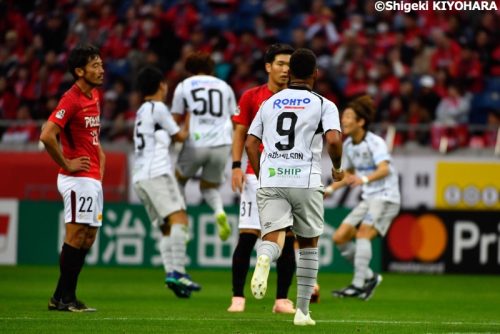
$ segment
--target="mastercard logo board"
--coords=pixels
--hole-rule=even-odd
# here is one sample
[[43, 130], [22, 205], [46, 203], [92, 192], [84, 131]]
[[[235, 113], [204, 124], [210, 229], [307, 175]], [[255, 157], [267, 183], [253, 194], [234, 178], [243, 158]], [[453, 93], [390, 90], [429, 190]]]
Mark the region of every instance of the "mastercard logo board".
[[402, 214], [395, 219], [392, 224], [386, 239], [387, 245], [392, 255], [399, 261], [411, 261], [432, 262], [438, 260], [444, 252], [448, 243], [448, 236], [446, 228], [443, 222], [438, 216], [431, 214], [425, 214], [417, 216], [410, 214]]

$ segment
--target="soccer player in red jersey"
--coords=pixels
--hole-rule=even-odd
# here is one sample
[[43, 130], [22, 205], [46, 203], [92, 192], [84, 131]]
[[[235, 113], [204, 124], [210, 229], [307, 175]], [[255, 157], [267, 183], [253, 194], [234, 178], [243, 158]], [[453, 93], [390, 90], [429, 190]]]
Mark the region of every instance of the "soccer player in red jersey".
[[[83, 266], [86, 256], [95, 240], [98, 229], [102, 224], [103, 197], [102, 184], [105, 162], [105, 156], [99, 142], [100, 122], [100, 99], [96, 87], [103, 85], [104, 75], [103, 63], [97, 48], [90, 45], [80, 45], [71, 51], [68, 60], [68, 68], [76, 81], [62, 97], [43, 128], [40, 138], [50, 156], [60, 167], [57, 184], [64, 201], [65, 229], [65, 238], [60, 257], [60, 277], [55, 291], [48, 304], [48, 309], [75, 312], [90, 312], [96, 310], [87, 306], [76, 298], [76, 288], [79, 274]], [[62, 146], [62, 151], [59, 145], [58, 136]]]
[[[244, 174], [242, 169], [241, 160], [247, 131], [261, 104], [275, 93], [287, 87], [290, 55], [295, 51], [291, 46], [284, 44], [273, 44], [267, 50], [265, 56], [265, 67], [268, 74], [268, 83], [255, 87], [244, 92], [239, 101], [238, 111], [233, 118], [234, 127], [232, 151], [232, 189], [241, 193], [239, 225], [239, 236], [238, 243], [233, 255], [232, 264], [232, 279], [233, 293], [232, 302], [227, 311], [231, 312], [243, 312], [245, 308], [244, 286], [250, 263], [251, 254], [261, 230], [256, 202], [257, 177], [249, 163]], [[295, 269], [294, 237], [292, 232], [288, 232], [282, 254], [277, 263], [277, 272], [278, 276], [276, 300], [272, 310], [276, 313], [296, 313], [293, 304], [287, 297]]]

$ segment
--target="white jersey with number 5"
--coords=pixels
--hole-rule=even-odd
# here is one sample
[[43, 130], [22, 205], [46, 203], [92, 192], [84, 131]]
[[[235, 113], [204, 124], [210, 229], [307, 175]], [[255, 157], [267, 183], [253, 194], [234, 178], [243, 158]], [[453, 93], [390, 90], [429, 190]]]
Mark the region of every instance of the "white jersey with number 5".
[[262, 140], [265, 150], [261, 153], [259, 183], [259, 187], [277, 187], [312, 188], [321, 186], [321, 169], [320, 164], [323, 146], [322, 134], [330, 130], [336, 130], [341, 131], [338, 110], [335, 104], [327, 99], [311, 91], [301, 87], [291, 87], [275, 94], [262, 104], [247, 133], [253, 135]]
[[220, 79], [213, 76], [205, 75], [197, 75], [186, 79], [178, 84], [174, 92], [171, 111], [174, 114], [184, 114], [186, 110], [190, 113], [190, 119], [189, 128], [190, 136], [185, 145], [197, 147], [212, 147], [226, 145], [230, 145], [232, 141], [232, 126], [231, 117], [236, 110], [236, 102], [233, 90], [227, 83]]
[[171, 137], [181, 130], [180, 129], [169, 112], [167, 107], [163, 102], [155, 101], [149, 101], [143, 103], [137, 112], [135, 121], [134, 136], [135, 157], [133, 173], [133, 182], [149, 179], [159, 176], [172, 173], [173, 168], [169, 154], [169, 147], [171, 143]]

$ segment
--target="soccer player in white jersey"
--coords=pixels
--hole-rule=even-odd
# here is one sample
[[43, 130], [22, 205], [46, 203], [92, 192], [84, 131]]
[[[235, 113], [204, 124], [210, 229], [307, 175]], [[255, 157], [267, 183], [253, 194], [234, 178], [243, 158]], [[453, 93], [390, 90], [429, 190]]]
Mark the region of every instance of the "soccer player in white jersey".
[[223, 241], [227, 240], [231, 232], [223, 206], [222, 198], [218, 189], [224, 181], [224, 171], [230, 154], [232, 138], [232, 126], [231, 117], [236, 109], [236, 102], [233, 90], [226, 82], [213, 76], [214, 68], [214, 63], [209, 54], [197, 52], [187, 56], [185, 69], [193, 75], [178, 84], [174, 93], [171, 110], [175, 120], [180, 124], [185, 113], [189, 113], [189, 127], [190, 135], [184, 144], [177, 162], [176, 176], [183, 194], [186, 182], [191, 178], [201, 169], [200, 191], [204, 200], [214, 210], [219, 236]]
[[327, 195], [338, 189], [348, 185], [352, 187], [362, 186], [362, 200], [343, 221], [333, 236], [333, 240], [343, 256], [354, 265], [354, 276], [350, 285], [341, 290], [333, 291], [333, 295], [339, 297], [355, 297], [368, 300], [382, 280], [382, 276], [372, 271], [369, 266], [372, 256], [371, 241], [379, 235], [383, 237], [400, 208], [400, 194], [398, 184], [398, 178], [385, 142], [382, 138], [369, 131], [368, 127], [374, 116], [375, 110], [372, 99], [366, 95], [351, 101], [344, 111], [341, 120], [344, 133], [348, 136], [343, 145], [343, 168], [347, 171], [344, 180], [333, 182], [326, 190]]
[[169, 154], [169, 147], [172, 140], [182, 142], [187, 138], [188, 134], [187, 126], [180, 129], [169, 112], [164, 102], [168, 88], [163, 75], [159, 69], [152, 67], [146, 67], [140, 71], [137, 80], [137, 85], [143, 96], [143, 102], [136, 115], [134, 133], [135, 157], [133, 176], [134, 189], [142, 202], [153, 225], [161, 228], [162, 236], [159, 244], [161, 256], [166, 274], [165, 283], [180, 298], [189, 298], [192, 291], [199, 291], [201, 288], [197, 283], [193, 282], [185, 270], [186, 246], [188, 221], [185, 204], [173, 174], [173, 168]]
[[[297, 263], [297, 308], [294, 319], [294, 325], [315, 325], [315, 321], [310, 318], [309, 303], [317, 278], [319, 263], [318, 240], [323, 231], [323, 186], [321, 182], [321, 168], [320, 164], [323, 145], [323, 133], [327, 143], [328, 152], [333, 164], [332, 175], [335, 180], [340, 180], [344, 177], [341, 166], [342, 146], [342, 138], [338, 110], [334, 103], [311, 91], [317, 75], [316, 58], [313, 52], [307, 49], [297, 49], [290, 57], [290, 80], [289, 87], [275, 94], [262, 104], [249, 129], [246, 144], [247, 155], [258, 179], [257, 199], [263, 240], [257, 250], [257, 264], [251, 280], [251, 289], [255, 298], [260, 299], [264, 297], [267, 287], [267, 281], [271, 262], [275, 262], [282, 251], [287, 227], [292, 227], [299, 244], [299, 255]], [[262, 141], [264, 149], [260, 154], [259, 147]]]

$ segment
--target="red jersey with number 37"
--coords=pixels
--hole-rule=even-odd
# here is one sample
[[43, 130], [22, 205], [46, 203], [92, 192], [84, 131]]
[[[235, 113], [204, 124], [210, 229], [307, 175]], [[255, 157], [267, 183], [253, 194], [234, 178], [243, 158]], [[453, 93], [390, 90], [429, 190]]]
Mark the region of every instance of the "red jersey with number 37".
[[[250, 89], [244, 92], [240, 98], [238, 106], [238, 110], [236, 114], [232, 118], [233, 122], [237, 123], [249, 128], [262, 103], [273, 95], [275, 94], [269, 89], [267, 83]], [[250, 164], [251, 163], [247, 163], [246, 174], [255, 174]], [[262, 152], [263, 146], [261, 143], [260, 149]]]
[[88, 177], [101, 180], [99, 152], [100, 114], [100, 103], [98, 90], [94, 89], [91, 92], [91, 97], [84, 94], [75, 83], [62, 97], [56, 109], [53, 111], [48, 120], [53, 122], [61, 128], [60, 137], [63, 154], [67, 159], [72, 159], [83, 156], [90, 156], [90, 170], [86, 172], [82, 171], [71, 173], [61, 168], [59, 171], [60, 174], [77, 177]]

